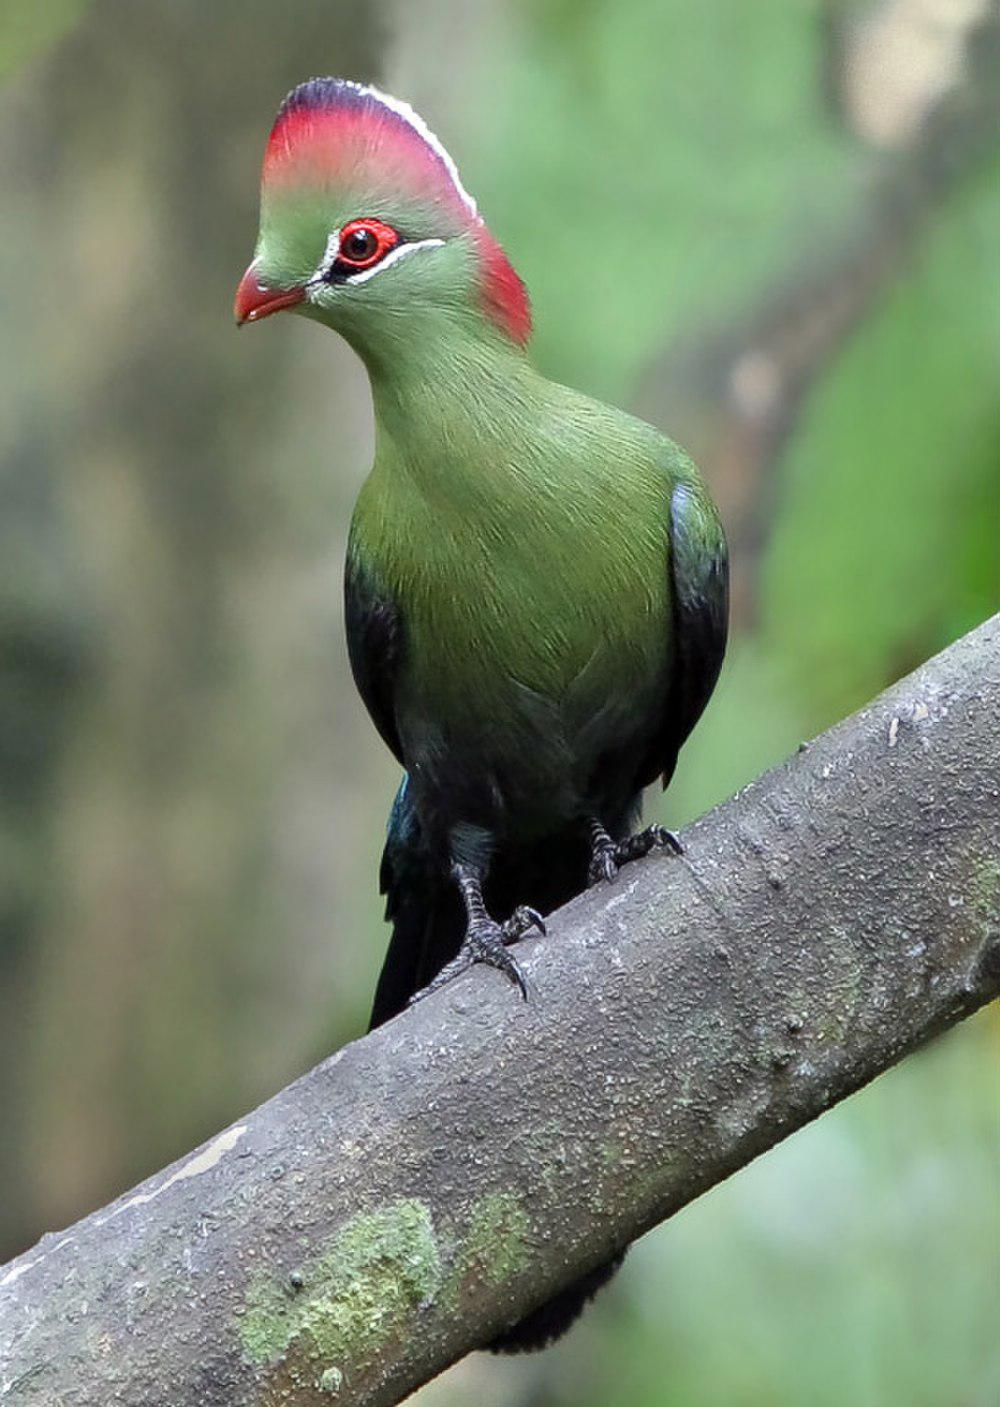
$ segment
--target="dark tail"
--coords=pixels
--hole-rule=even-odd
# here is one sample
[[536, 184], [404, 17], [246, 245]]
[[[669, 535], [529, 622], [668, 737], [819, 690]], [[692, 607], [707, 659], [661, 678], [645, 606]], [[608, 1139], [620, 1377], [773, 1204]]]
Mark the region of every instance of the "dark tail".
[[398, 871], [383, 856], [382, 868], [383, 892], [387, 894], [386, 917], [392, 924], [391, 938], [377, 985], [368, 1029], [374, 1029], [404, 1010], [411, 997], [426, 986], [432, 979], [458, 952], [465, 929], [464, 915], [457, 890], [447, 877], [442, 879], [430, 870], [407, 864], [406, 878], [395, 880]]
[[[444, 864], [426, 848], [418, 818], [408, 798], [405, 778], [392, 807], [380, 874], [381, 891], [386, 895], [386, 916], [392, 925], [391, 939], [376, 990], [370, 1024], [370, 1030], [394, 1017], [457, 953], [464, 935], [465, 918], [458, 892]], [[495, 854], [484, 890], [488, 911], [501, 922], [520, 904], [528, 904], [547, 915], [585, 888], [589, 853], [585, 828], [581, 826], [529, 847], [503, 847]], [[486, 1346], [493, 1351], [507, 1353], [541, 1349], [564, 1334], [594, 1294], [612, 1277], [625, 1253], [595, 1269], [520, 1320]], [[624, 835], [629, 825], [626, 816], [611, 832]]]

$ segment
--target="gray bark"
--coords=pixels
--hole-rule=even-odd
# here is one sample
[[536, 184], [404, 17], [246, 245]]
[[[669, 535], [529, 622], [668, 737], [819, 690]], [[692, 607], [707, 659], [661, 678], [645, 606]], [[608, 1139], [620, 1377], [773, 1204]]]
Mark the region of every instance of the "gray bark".
[[5, 1407], [213, 1407], [392, 1403], [520, 1315], [1000, 991], [1000, 616], [995, 618], [697, 823], [685, 834], [686, 857], [656, 856], [574, 901], [522, 949], [532, 997], [525, 1005], [497, 972], [479, 969], [367, 1038], [351, 1044], [186, 1159], [0, 1270], [0, 1399]]

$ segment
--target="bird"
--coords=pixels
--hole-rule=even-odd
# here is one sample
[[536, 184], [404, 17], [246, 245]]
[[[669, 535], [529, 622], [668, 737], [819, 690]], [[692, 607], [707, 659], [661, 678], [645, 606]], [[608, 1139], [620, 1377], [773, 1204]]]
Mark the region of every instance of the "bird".
[[[352, 674], [372, 721], [404, 771], [389, 817], [379, 879], [392, 932], [370, 1015], [373, 1029], [476, 963], [495, 968], [528, 997], [516, 943], [533, 930], [544, 933], [546, 915], [592, 884], [613, 881], [622, 866], [658, 848], [680, 849], [678, 838], [660, 826], [636, 830], [644, 788], [671, 780], [679, 751], [709, 701], [722, 665], [728, 626], [728, 552], [719, 515], [693, 461], [658, 428], [543, 376], [528, 352], [533, 320], [527, 291], [440, 141], [411, 106], [366, 83], [319, 77], [298, 85], [281, 104], [265, 147], [258, 240], [234, 301], [240, 326], [288, 309], [335, 330], [368, 369], [375, 420], [375, 455], [350, 521], [344, 580], [345, 625]], [[620, 1255], [509, 1327], [489, 1345], [499, 1352], [539, 1348], [560, 1335], [619, 1264]], [[599, 210], [594, 229], [578, 231], [603, 261]], [[639, 242], [651, 272], [655, 230]]]

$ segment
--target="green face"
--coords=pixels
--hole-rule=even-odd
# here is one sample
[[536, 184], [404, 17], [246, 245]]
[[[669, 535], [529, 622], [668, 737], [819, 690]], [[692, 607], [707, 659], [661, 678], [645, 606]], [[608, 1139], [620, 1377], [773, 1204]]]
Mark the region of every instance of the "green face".
[[474, 235], [450, 213], [436, 206], [395, 194], [390, 200], [374, 192], [283, 189], [265, 194], [253, 273], [263, 288], [279, 291], [303, 289], [303, 297], [293, 308], [338, 330], [362, 351], [376, 351], [385, 339], [411, 338], [429, 318], [468, 317], [477, 309], [478, 275]]

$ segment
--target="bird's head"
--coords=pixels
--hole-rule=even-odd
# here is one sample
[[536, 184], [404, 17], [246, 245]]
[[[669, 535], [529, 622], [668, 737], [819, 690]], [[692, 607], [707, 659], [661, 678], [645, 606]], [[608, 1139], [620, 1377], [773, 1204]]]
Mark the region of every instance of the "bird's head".
[[426, 336], [435, 325], [474, 320], [519, 344], [526, 342], [532, 325], [525, 287], [483, 222], [449, 154], [411, 107], [370, 87], [342, 79], [313, 79], [294, 89], [279, 109], [266, 149], [262, 175], [260, 228], [255, 255], [236, 292], [235, 313], [239, 325], [284, 309], [294, 309], [333, 326], [362, 350], [377, 350], [384, 341]]

